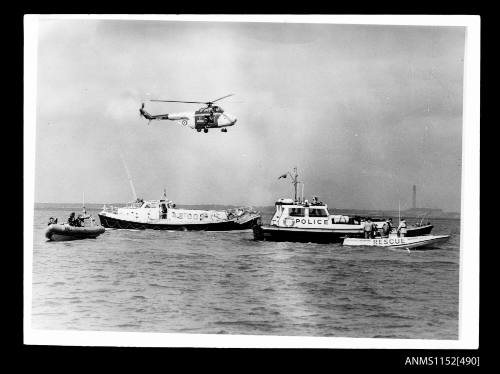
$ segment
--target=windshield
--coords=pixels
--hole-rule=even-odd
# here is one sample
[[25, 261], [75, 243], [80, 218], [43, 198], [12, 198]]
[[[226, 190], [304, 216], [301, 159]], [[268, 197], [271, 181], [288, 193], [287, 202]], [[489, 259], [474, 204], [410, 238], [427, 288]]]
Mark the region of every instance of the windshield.
[[309, 217], [327, 217], [328, 215], [327, 211], [324, 209], [314, 208], [310, 208], [309, 211]]

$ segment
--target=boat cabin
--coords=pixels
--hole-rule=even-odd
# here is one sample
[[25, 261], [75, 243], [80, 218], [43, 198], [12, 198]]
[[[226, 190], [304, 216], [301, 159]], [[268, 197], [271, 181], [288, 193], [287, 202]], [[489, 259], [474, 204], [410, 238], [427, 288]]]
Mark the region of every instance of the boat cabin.
[[131, 203], [124, 207], [117, 208], [104, 206], [103, 211], [114, 214], [118, 218], [123, 220], [147, 223], [153, 221], [167, 221], [171, 223], [207, 223], [224, 221], [230, 219], [231, 212], [221, 211], [194, 210], [192, 209], [178, 209], [174, 203], [169, 200], [164, 199], [160, 200], [150, 200]]
[[332, 225], [360, 225], [360, 222], [353, 217], [342, 215], [330, 215], [327, 205], [321, 202], [308, 203], [306, 199], [304, 202], [294, 201], [291, 199], [280, 199], [275, 203], [276, 211], [271, 221], [271, 225], [282, 227], [309, 228], [326, 228]]

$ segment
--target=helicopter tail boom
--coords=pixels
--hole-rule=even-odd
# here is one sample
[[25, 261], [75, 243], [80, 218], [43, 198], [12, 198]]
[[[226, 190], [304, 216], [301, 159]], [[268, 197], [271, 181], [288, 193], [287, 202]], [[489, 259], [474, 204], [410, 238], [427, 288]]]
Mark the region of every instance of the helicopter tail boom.
[[168, 114], [152, 115], [147, 112], [144, 108], [144, 104], [141, 105], [143, 106], [139, 109], [140, 115], [141, 116], [149, 120], [149, 121], [154, 120], [164, 120], [171, 119]]

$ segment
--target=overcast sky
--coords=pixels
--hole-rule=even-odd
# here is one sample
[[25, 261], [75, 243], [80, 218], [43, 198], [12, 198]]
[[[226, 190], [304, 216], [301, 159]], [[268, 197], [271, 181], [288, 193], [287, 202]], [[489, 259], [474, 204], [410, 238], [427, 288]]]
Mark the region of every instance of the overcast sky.
[[[120, 156], [121, 151], [128, 166], [138, 195], [146, 199], [158, 199], [165, 187], [170, 199], [180, 204], [229, 204], [272, 205], [277, 198], [292, 196], [290, 179], [278, 179], [279, 175], [298, 167], [307, 199], [316, 194], [332, 208], [374, 209], [397, 209], [399, 199], [403, 209], [411, 207], [412, 185], [417, 184], [417, 206], [460, 211], [463, 71], [465, 29], [460, 27], [390, 26], [307, 24], [73, 20], [41, 20], [39, 30], [37, 100], [35, 202], [80, 202], [84, 191], [87, 203], [130, 202], [132, 194]], [[223, 109], [239, 119], [225, 134], [217, 130], [204, 134], [168, 121], [148, 122], [139, 118], [138, 109], [145, 99], [159, 99], [204, 101], [231, 93], [236, 95], [220, 102]], [[146, 101], [146, 108], [151, 114], [195, 110], [200, 106], [189, 104], [154, 103]]]

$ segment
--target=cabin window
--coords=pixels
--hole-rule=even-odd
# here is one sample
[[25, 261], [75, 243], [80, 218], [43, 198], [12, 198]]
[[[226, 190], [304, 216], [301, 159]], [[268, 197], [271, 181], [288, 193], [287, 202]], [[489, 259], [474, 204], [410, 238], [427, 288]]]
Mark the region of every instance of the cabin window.
[[198, 214], [194, 214], [193, 217], [196, 221], [198, 218]]
[[188, 219], [191, 219], [192, 218], [192, 214], [190, 212], [187, 216]]
[[290, 216], [299, 217], [304, 217], [305, 215], [305, 208], [291, 208], [289, 214]]
[[325, 209], [311, 208], [309, 210], [309, 217], [327, 217], [328, 215]]
[[178, 216], [179, 219], [182, 219], [183, 217], [183, 213], [179, 213]]

